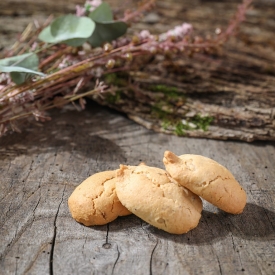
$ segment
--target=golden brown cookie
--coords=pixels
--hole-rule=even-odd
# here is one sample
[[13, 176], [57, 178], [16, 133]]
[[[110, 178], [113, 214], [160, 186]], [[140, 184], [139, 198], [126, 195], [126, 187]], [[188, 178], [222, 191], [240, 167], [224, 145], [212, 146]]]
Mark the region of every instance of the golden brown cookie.
[[238, 214], [242, 212], [246, 204], [246, 193], [228, 169], [211, 159], [198, 155], [193, 155], [189, 154], [178, 156], [169, 151], [165, 151], [163, 161], [166, 169], [171, 176], [182, 185], [209, 202], [227, 212], [234, 214]]
[[144, 165], [138, 166], [129, 166], [121, 165], [119, 170], [117, 172], [117, 178], [116, 189], [118, 197], [122, 204], [133, 213], [145, 221], [154, 226], [170, 233], [179, 234], [185, 233], [197, 226], [201, 216], [202, 206], [201, 199], [190, 191], [180, 185], [172, 179], [170, 177], [167, 172], [161, 169]]
[[116, 171], [106, 171], [104, 172], [97, 173], [88, 178], [77, 187], [71, 195], [68, 200], [68, 205], [73, 218], [77, 221], [87, 226], [96, 225], [102, 225], [112, 221], [119, 216], [123, 216], [131, 214], [120, 202], [117, 196], [115, 188], [116, 176]]

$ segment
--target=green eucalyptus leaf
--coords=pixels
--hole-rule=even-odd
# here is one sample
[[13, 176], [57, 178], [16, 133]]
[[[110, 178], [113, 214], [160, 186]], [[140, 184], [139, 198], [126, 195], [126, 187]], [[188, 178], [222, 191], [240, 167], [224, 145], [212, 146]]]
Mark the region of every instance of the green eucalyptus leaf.
[[38, 37], [41, 41], [48, 43], [58, 43], [62, 42], [69, 45], [78, 46], [82, 45], [86, 41], [86, 37], [87, 38], [91, 36], [95, 28], [95, 23], [88, 17], [80, 17], [70, 14], [68, 15], [62, 16], [53, 21], [51, 25], [42, 30]]
[[10, 74], [12, 81], [18, 85], [23, 84], [30, 76], [31, 75], [27, 73], [17, 72], [11, 72]]
[[126, 23], [118, 21], [113, 21], [113, 16], [111, 8], [108, 3], [103, 3], [88, 15], [90, 18], [95, 21], [96, 25], [95, 31], [93, 33], [88, 39], [88, 41], [93, 47], [97, 47], [102, 45], [102, 44], [106, 42], [110, 42], [125, 34], [127, 30], [128, 27]]
[[70, 39], [62, 42], [70, 46], [74, 47], [78, 47], [84, 44], [87, 40], [87, 38], [77, 38], [73, 39]]
[[10, 73], [11, 78], [17, 85], [21, 84], [25, 82], [27, 78], [34, 74], [37, 75], [44, 76], [46, 75], [40, 72], [29, 69], [23, 67], [13, 66], [4, 66], [0, 65], [0, 72]]
[[112, 21], [113, 19], [113, 14], [111, 8], [108, 3], [103, 2], [103, 3], [99, 5], [96, 9], [89, 14], [89, 16], [93, 21], [100, 22]]
[[40, 33], [38, 37], [41, 41], [48, 43], [55, 43], [59, 42], [52, 36], [51, 30], [51, 26], [47, 26], [47, 27], [43, 29]]
[[40, 72], [37, 71], [38, 69], [39, 60], [37, 55], [32, 53], [29, 53], [12, 57], [11, 57], [0, 60], [0, 72], [9, 73], [10, 73], [11, 78], [16, 84], [20, 84], [24, 83], [26, 79], [30, 76], [34, 74], [42, 76], [44, 76], [44, 74]]
[[15, 72], [24, 73], [34, 74], [42, 76], [44, 76], [46, 75], [42, 73], [37, 71], [22, 67], [16, 66], [4, 66], [0, 65], [0, 72], [9, 73]]
[[36, 54], [32, 53], [28, 53], [20, 55], [19, 55], [7, 58], [0, 60], [0, 65], [5, 66], [13, 66], [27, 68], [33, 70], [37, 70], [39, 62], [38, 56]]
[[61, 41], [63, 41], [76, 38], [88, 38], [92, 33], [95, 27], [95, 23], [88, 17], [79, 17], [75, 15], [69, 14], [68, 15], [62, 16], [53, 21], [51, 25], [51, 32], [53, 36]]
[[94, 47], [96, 47], [100, 46], [104, 43], [106, 42], [110, 42], [125, 34], [127, 30], [128, 27], [126, 23], [118, 21], [117, 22], [111, 21], [113, 22], [97, 23], [96, 24], [96, 28], [91, 37], [88, 38], [88, 42]]
[[56, 38], [52, 36], [50, 26], [48, 26], [40, 33], [39, 38], [39, 39], [45, 42], [47, 41], [47, 43], [57, 43], [61, 42], [66, 44], [70, 46], [77, 47], [83, 45], [87, 40], [87, 38], [76, 38], [63, 41], [60, 41], [56, 40]]

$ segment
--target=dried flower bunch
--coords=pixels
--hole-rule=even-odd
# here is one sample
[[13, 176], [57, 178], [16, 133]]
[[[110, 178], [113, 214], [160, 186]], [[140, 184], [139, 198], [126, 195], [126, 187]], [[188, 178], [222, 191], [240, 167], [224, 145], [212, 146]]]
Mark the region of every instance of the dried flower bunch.
[[[50, 119], [46, 112], [50, 108], [63, 106], [68, 103], [79, 104], [83, 109], [85, 105], [85, 97], [90, 96], [98, 98], [102, 101], [108, 100], [109, 96], [116, 96], [116, 90], [112, 84], [113, 73], [134, 71], [139, 61], [139, 57], [158, 55], [165, 58], [171, 55], [180, 57], [189, 56], [198, 52], [205, 54], [211, 53], [233, 35], [239, 25], [244, 19], [245, 13], [252, 0], [244, 0], [226, 29], [222, 32], [218, 32], [215, 38], [209, 39], [199, 38], [195, 35], [191, 24], [185, 23], [159, 35], [152, 34], [147, 30], [143, 30], [139, 33], [128, 35], [127, 30], [130, 24], [134, 24], [141, 18], [142, 14], [154, 8], [155, 0], [142, 1], [135, 10], [126, 10], [121, 18], [115, 19], [110, 6], [100, 0], [86, 1], [84, 6], [77, 6], [75, 15], [70, 14], [54, 19], [50, 18], [42, 27], [30, 24], [10, 50], [6, 51], [4, 58], [0, 60], [0, 136], [10, 130], [20, 131], [19, 120], [34, 116], [35, 120], [44, 121]], [[134, 89], [132, 84], [126, 84], [124, 89]], [[202, 126], [207, 127], [208, 119]], [[188, 124], [192, 128], [192, 121]]]

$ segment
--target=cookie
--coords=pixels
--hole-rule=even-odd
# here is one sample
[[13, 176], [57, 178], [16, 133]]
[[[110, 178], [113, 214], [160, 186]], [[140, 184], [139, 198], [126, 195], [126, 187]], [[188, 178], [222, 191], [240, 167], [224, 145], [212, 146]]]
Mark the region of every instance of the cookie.
[[169, 151], [165, 151], [163, 161], [167, 171], [174, 179], [182, 185], [209, 202], [221, 209], [229, 213], [238, 214], [242, 212], [246, 204], [246, 194], [244, 190], [236, 180], [230, 171], [212, 159], [198, 155], [193, 155], [189, 154], [178, 156]]
[[77, 221], [87, 226], [96, 225], [103, 225], [108, 223], [114, 220], [119, 216], [123, 216], [131, 214], [120, 202], [117, 196], [115, 188], [116, 176], [116, 171], [106, 171], [104, 172], [96, 173], [88, 178], [79, 185], [74, 191], [71, 195], [68, 200], [68, 206], [73, 218]]
[[161, 169], [144, 165], [138, 166], [129, 166], [121, 165], [117, 173], [116, 189], [118, 197], [122, 204], [133, 213], [148, 223], [158, 228], [170, 233], [179, 234], [185, 233], [197, 226], [201, 217], [202, 205], [201, 199], [190, 191], [180, 185], [171, 178], [166, 171]]

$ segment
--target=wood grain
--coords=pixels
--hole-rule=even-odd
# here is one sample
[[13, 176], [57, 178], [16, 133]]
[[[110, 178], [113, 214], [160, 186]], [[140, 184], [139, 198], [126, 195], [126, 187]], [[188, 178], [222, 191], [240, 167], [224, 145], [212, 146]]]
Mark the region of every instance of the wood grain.
[[[0, 274], [51, 274], [118, 274], [180, 274], [214, 274], [260, 274], [269, 275], [274, 274], [275, 266], [275, 172], [274, 167], [275, 151], [274, 142], [255, 142], [251, 144], [179, 137], [156, 133], [134, 123], [121, 114], [99, 106], [90, 102], [84, 112], [72, 111], [70, 105], [62, 111], [56, 110], [51, 112], [52, 120], [44, 124], [36, 123], [26, 126], [21, 134], [10, 134], [0, 139]], [[67, 205], [67, 200], [74, 188], [89, 176], [100, 171], [117, 168], [120, 163], [135, 165], [142, 161], [150, 165], [163, 168], [162, 159], [164, 150], [170, 150], [178, 154], [190, 153], [203, 155], [212, 158], [227, 167], [246, 190], [248, 197], [248, 203], [242, 215], [235, 216], [220, 212], [216, 208], [205, 202], [201, 220], [198, 227], [187, 234], [175, 236], [156, 229], [134, 216], [121, 217], [106, 226], [86, 227], [77, 223], [71, 218]], [[178, 24], [184, 19], [191, 22], [202, 31], [214, 25], [225, 24], [237, 5], [237, 1], [231, 1], [224, 4], [216, 1], [186, 1], [187, 8], [182, 7], [182, 1], [174, 0], [172, 9], [167, 6], [168, 1], [157, 1], [161, 17], [160, 22], [152, 27], [159, 31], [167, 29], [173, 24]], [[1, 47], [9, 45], [28, 23], [32, 15], [41, 22], [49, 15], [49, 11], [60, 13], [74, 9], [74, 4], [83, 1], [23, 1], [8, 0], [0, 2], [0, 21]], [[263, 22], [269, 26], [265, 30], [255, 29], [253, 37], [249, 36], [248, 44], [253, 42], [254, 48], [248, 53], [257, 77], [252, 84], [259, 90], [265, 86], [261, 79], [263, 71], [259, 67], [260, 62], [271, 65], [269, 80], [266, 84], [273, 92], [273, 63], [269, 63], [269, 58], [274, 59], [274, 52], [267, 50], [261, 61], [256, 49], [263, 47], [265, 41], [270, 41], [272, 47], [273, 18], [274, 0], [271, 1], [255, 1], [255, 10], [246, 24], [242, 34], [251, 33], [251, 26], [264, 14]], [[208, 16], [204, 25], [205, 14], [213, 14], [213, 4], [219, 11], [226, 10], [228, 12], [216, 12], [215, 16]], [[230, 96], [235, 88], [242, 89], [242, 83], [235, 87], [232, 81]], [[230, 52], [232, 62], [236, 60], [235, 52]], [[222, 82], [216, 87], [225, 87], [229, 81]], [[10, 15], [16, 15], [18, 24], [13, 24], [15, 18]], [[198, 12], [199, 6], [204, 7], [204, 12]], [[240, 79], [232, 73], [230, 79]], [[145, 25], [141, 23], [137, 29], [142, 29]], [[244, 79], [245, 85], [252, 79]], [[227, 75], [226, 69], [221, 75]]]
[[[120, 114], [90, 103], [84, 112], [64, 110], [52, 112], [53, 120], [42, 125], [32, 125], [20, 134], [12, 134], [0, 139], [0, 170], [1, 174], [0, 221], [0, 274], [274, 274], [275, 224], [274, 145], [270, 143], [261, 143], [247, 144], [240, 142], [229, 142], [200, 139], [184, 138], [155, 133], [136, 124]], [[141, 161], [153, 166], [163, 168], [162, 160], [163, 152], [168, 149], [178, 154], [190, 153], [203, 155], [214, 159], [227, 167], [246, 190], [248, 197], [248, 203], [243, 214], [235, 216], [218, 211], [215, 207], [205, 202], [201, 220], [197, 228], [186, 234], [177, 236], [169, 234], [152, 227], [133, 215], [120, 218], [105, 226], [86, 227], [77, 223], [71, 218], [67, 205], [67, 199], [77, 185], [93, 173], [109, 169], [116, 169], [120, 163], [136, 165]]]

